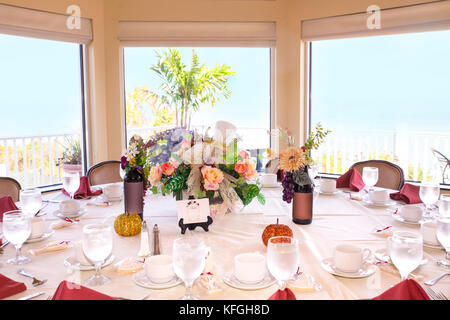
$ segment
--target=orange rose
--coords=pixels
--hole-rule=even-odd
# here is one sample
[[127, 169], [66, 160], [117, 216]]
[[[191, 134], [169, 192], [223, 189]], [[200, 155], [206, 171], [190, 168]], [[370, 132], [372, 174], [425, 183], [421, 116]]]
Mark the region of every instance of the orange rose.
[[242, 174], [247, 181], [255, 179], [257, 176], [256, 166], [254, 162], [250, 159], [248, 159], [248, 168], [246, 172]]
[[168, 162], [164, 163], [160, 166], [161, 168], [162, 173], [167, 176], [172, 175], [174, 171], [174, 167]]
[[153, 185], [157, 184], [161, 180], [162, 174], [161, 168], [158, 166], [156, 167], [152, 167], [150, 171], [149, 178], [150, 184]]
[[249, 166], [247, 161], [245, 160], [241, 160], [243, 161], [238, 161], [235, 165], [235, 171], [240, 174], [244, 174], [248, 170]]
[[204, 180], [204, 186], [205, 190], [217, 190], [219, 189], [219, 185], [223, 180], [224, 176], [221, 170], [214, 168], [210, 166], [204, 166], [201, 168], [201, 172], [203, 176]]

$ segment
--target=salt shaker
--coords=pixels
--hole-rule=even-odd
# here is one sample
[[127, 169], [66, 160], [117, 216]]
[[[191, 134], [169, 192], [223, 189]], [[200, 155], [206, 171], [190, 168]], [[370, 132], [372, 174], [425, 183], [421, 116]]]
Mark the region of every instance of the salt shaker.
[[155, 224], [153, 230], [153, 255], [157, 255], [161, 254], [160, 252], [159, 235], [159, 229], [157, 224]]
[[149, 246], [149, 239], [148, 230], [147, 226], [146, 221], [143, 221], [141, 230], [141, 234], [140, 249], [138, 255], [140, 257], [146, 257], [150, 255], [151, 254]]

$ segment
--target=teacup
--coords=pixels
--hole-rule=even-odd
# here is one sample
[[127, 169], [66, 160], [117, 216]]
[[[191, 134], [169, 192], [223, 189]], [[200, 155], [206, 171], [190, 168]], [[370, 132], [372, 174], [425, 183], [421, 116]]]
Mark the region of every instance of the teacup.
[[260, 175], [260, 180], [263, 185], [275, 185], [277, 182], [277, 176], [276, 174], [264, 173]]
[[61, 201], [61, 202], [59, 206], [60, 211], [64, 214], [69, 215], [78, 213], [80, 209], [80, 204], [78, 201], [70, 199], [71, 200], [67, 200]]
[[175, 275], [172, 262], [172, 257], [167, 255], [155, 255], [147, 258], [144, 265], [144, 269], [147, 276], [152, 282], [157, 283], [164, 283], [168, 282], [173, 279]]
[[79, 262], [82, 265], [89, 266], [93, 264], [88, 260], [84, 254], [83, 250], [82, 241], [79, 241], [74, 244], [74, 255], [75, 261]]
[[362, 249], [356, 246], [348, 244], [341, 244], [335, 247], [333, 256], [334, 266], [338, 269], [344, 272], [356, 272], [362, 268], [365, 261], [370, 257], [371, 253], [371, 249]]
[[417, 222], [421, 219], [423, 214], [423, 210], [420, 206], [414, 205], [403, 205], [399, 210], [399, 215], [406, 221], [413, 222]]
[[388, 201], [389, 197], [389, 192], [386, 190], [374, 190], [369, 193], [369, 198], [373, 203], [382, 204], [386, 203]]
[[103, 192], [107, 198], [117, 198], [121, 197], [122, 193], [122, 189], [121, 185], [117, 184], [110, 184], [103, 187]]
[[336, 180], [330, 179], [322, 179], [320, 182], [320, 191], [326, 193], [334, 193], [336, 190]]
[[421, 231], [423, 238], [423, 243], [435, 246], [439, 246], [440, 244], [439, 240], [437, 239], [436, 232], [436, 227], [437, 225], [435, 221], [427, 221], [421, 224]]
[[45, 232], [45, 220], [41, 217], [33, 217], [31, 220], [31, 233], [29, 238], [38, 238], [42, 236]]
[[243, 283], [257, 283], [263, 280], [266, 275], [267, 271], [266, 262], [265, 256], [257, 252], [252, 253], [244, 253], [236, 255], [234, 259], [234, 275], [236, 279]]

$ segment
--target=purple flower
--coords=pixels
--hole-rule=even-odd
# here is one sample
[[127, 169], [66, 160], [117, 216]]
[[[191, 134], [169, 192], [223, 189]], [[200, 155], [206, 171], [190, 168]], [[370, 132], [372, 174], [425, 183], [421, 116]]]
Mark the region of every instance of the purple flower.
[[121, 168], [124, 170], [127, 164], [127, 158], [124, 156], [122, 156], [121, 159]]

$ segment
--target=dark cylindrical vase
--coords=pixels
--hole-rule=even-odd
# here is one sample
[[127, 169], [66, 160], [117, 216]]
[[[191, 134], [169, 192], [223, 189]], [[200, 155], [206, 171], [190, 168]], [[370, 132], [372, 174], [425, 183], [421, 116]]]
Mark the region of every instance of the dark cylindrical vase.
[[313, 192], [305, 193], [301, 193], [295, 192], [293, 199], [292, 212], [293, 223], [304, 225], [312, 224], [313, 208]]
[[136, 213], [143, 220], [144, 192], [144, 185], [143, 187], [144, 180], [143, 176], [137, 168], [131, 168], [126, 174], [124, 178], [124, 204], [126, 213]]

